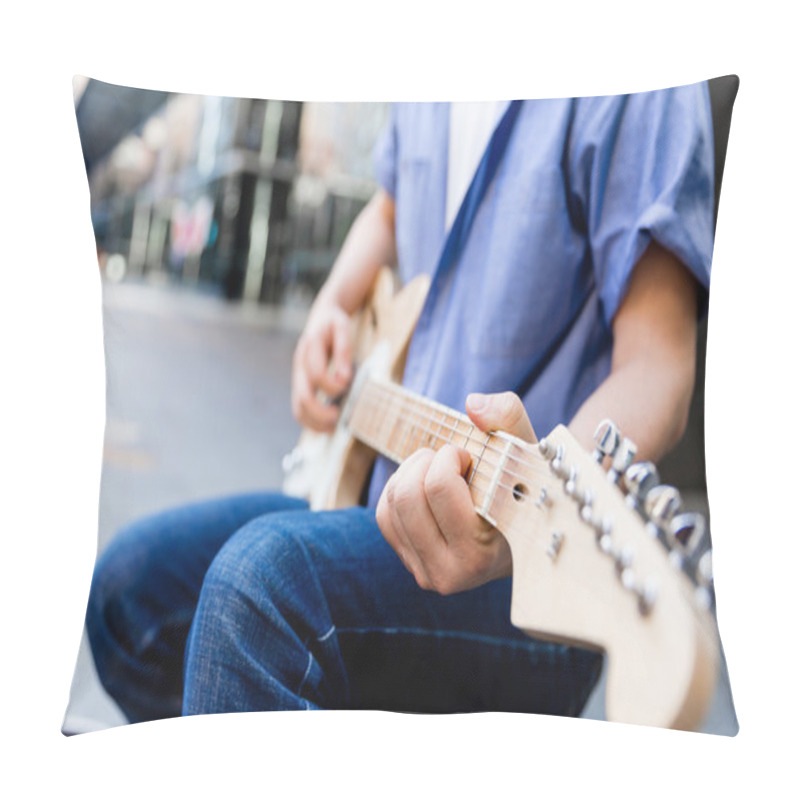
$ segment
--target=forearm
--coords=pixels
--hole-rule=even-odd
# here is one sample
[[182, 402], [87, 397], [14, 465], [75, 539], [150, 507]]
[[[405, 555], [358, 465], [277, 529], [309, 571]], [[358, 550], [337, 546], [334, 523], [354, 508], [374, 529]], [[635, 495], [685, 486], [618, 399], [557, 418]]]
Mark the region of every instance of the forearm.
[[584, 447], [591, 450], [594, 446], [593, 436], [597, 426], [603, 419], [609, 418], [618, 426], [622, 434], [632, 440], [637, 446], [636, 460], [657, 462], [677, 443], [685, 430], [694, 379], [694, 358], [687, 362], [679, 364], [656, 364], [646, 359], [633, 360], [615, 369], [581, 407], [569, 425], [570, 430]]
[[585, 447], [593, 448], [593, 434], [600, 421], [609, 417], [637, 447], [637, 460], [657, 461], [678, 442], [685, 428], [695, 378], [697, 287], [689, 272], [672, 254], [652, 243], [634, 270], [628, 292], [612, 324], [614, 340], [610, 375], [585, 402], [570, 424], [571, 431]]
[[353, 223], [329, 276], [319, 293], [314, 305], [334, 304], [349, 314], [361, 307], [374, 282], [376, 275], [382, 266], [395, 264], [397, 259], [394, 229], [394, 201], [385, 191], [379, 190], [362, 211]]

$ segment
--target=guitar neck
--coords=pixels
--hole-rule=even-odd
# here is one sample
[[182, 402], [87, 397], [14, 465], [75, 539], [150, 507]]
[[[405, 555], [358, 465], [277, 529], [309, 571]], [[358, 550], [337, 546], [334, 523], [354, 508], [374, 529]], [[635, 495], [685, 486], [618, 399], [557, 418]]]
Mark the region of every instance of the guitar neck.
[[465, 475], [477, 513], [502, 530], [503, 519], [513, 524], [512, 506], [533, 492], [531, 485], [536, 483], [544, 465], [536, 453], [514, 438], [504, 434], [482, 432], [464, 415], [414, 393], [395, 383], [372, 379], [367, 380], [354, 400], [347, 422], [348, 429], [353, 436], [395, 463], [400, 463], [422, 447], [436, 451], [448, 444], [463, 448], [471, 455], [471, 463]]

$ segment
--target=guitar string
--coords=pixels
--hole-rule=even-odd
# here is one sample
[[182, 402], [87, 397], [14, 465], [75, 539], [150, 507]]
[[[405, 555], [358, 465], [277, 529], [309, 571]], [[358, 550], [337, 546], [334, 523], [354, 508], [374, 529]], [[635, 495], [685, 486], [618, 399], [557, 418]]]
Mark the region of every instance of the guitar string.
[[[424, 398], [405, 397], [403, 393], [386, 384], [372, 381], [364, 388], [381, 392], [389, 398], [388, 406], [399, 405], [398, 411], [407, 413], [422, 420], [429, 435], [437, 440], [446, 440], [441, 434], [442, 429], [449, 429], [452, 435], [444, 443], [452, 441], [453, 431], [465, 437], [466, 441], [483, 447], [484, 443], [482, 437], [472, 437], [475, 426], [465, 417]], [[485, 462], [491, 471], [487, 474], [481, 470], [481, 459], [477, 458], [470, 481], [474, 480], [474, 476], [490, 481], [490, 488], [478, 490], [487, 493], [491, 490], [491, 483], [497, 488], [509, 490], [515, 499], [519, 499], [519, 482], [513, 486], [503, 482], [501, 476], [517, 478], [527, 482], [532, 477], [541, 480], [541, 475], [527, 476], [503, 467], [498, 463]], [[511, 460], [529, 467], [537, 468], [534, 462], [514, 457], [505, 451], [491, 446], [484, 449], [506, 456], [506, 460]], [[456, 427], [446, 424], [448, 418], [464, 421], [471, 426], [469, 433], [461, 431]], [[422, 426], [411, 423], [405, 445], [411, 440], [411, 431], [416, 427], [422, 432]], [[442, 413], [443, 419], [439, 421], [433, 418], [432, 412], [437, 410]], [[385, 400], [372, 399], [373, 406], [382, 403], [387, 406]], [[431, 422], [439, 426], [439, 431], [435, 434], [430, 427]], [[397, 454], [384, 453], [396, 462]], [[373, 418], [377, 409], [371, 408]], [[492, 434], [483, 434], [489, 438]], [[374, 449], [381, 450], [379, 445]]]
[[[452, 444], [454, 433], [465, 438], [465, 444], [473, 443], [482, 448], [482, 452], [488, 451], [506, 455], [505, 451], [487, 445], [493, 434], [484, 433], [482, 437], [476, 437], [471, 435], [476, 426], [464, 418], [464, 421], [472, 427], [469, 432], [460, 431], [458, 426], [447, 424], [447, 416], [456, 417], [456, 414], [446, 414], [440, 422], [415, 406], [413, 399], [407, 399], [398, 394], [389, 392], [389, 399], [388, 404], [383, 400], [372, 400], [372, 405], [382, 404], [389, 407], [398, 406], [395, 410], [399, 412], [396, 422], [403, 422], [402, 415], [404, 411], [407, 416], [414, 417], [425, 422], [424, 427], [411, 421], [403, 446], [397, 451], [401, 459], [408, 443], [412, 440], [412, 433], [415, 428], [423, 434], [428, 433], [427, 439], [445, 440], [443, 444]], [[447, 439], [441, 434], [442, 429], [450, 431], [450, 435]], [[431, 423], [439, 426], [439, 430], [435, 434], [431, 427]], [[421, 446], [422, 436], [417, 447], [410, 452], [413, 452]], [[385, 387], [375, 386], [379, 390]], [[526, 464], [520, 459], [513, 459]]]
[[[443, 438], [439, 432], [434, 433], [428, 423], [432, 422], [439, 426], [440, 430], [446, 429], [452, 432], [450, 438], [444, 444], [452, 444], [452, 433], [456, 433], [465, 438], [466, 443], [472, 443], [484, 447], [484, 438], [471, 435], [476, 426], [464, 416], [441, 407], [432, 409], [441, 412], [445, 418], [440, 422], [424, 412], [415, 408], [414, 404], [427, 406], [429, 402], [423, 398], [418, 401], [413, 398], [406, 398], [399, 392], [394, 391], [388, 386], [374, 382], [366, 385], [364, 390], [382, 390], [389, 395], [389, 406], [393, 405], [397, 401], [403, 410], [424, 421], [427, 432], [433, 437], [438, 439]], [[505, 450], [488, 445], [488, 438], [485, 450], [504, 456], [506, 460], [510, 460], [534, 469], [538, 469], [538, 465], [531, 461], [513, 455]], [[458, 425], [450, 425], [446, 424], [448, 418], [455, 418], [458, 422], [462, 421], [472, 426], [469, 433], [459, 430]], [[526, 478], [529, 476], [509, 470], [505, 471], [510, 475], [521, 478]], [[482, 433], [486, 437], [493, 438], [493, 433]], [[416, 427], [422, 427], [415, 425], [411, 426]], [[374, 402], [383, 402], [379, 400]]]
[[[498, 470], [487, 472], [479, 467], [473, 471], [472, 482], [469, 486], [473, 507], [477, 513], [487, 519], [494, 525], [498, 525], [498, 519], [503, 513], [502, 509], [509, 505], [508, 497], [497, 494], [498, 489], [504, 489], [517, 501], [524, 499], [526, 493], [520, 491], [519, 483], [512, 486], [497, 477]], [[360, 436], [366, 444], [372, 444], [376, 450], [381, 451], [381, 447], [376, 442], [371, 442], [369, 436]], [[484, 509], [485, 500], [491, 490], [494, 494], [489, 505]], [[474, 478], [488, 482], [488, 486], [478, 485]], [[393, 455], [384, 451], [384, 454], [394, 459]], [[497, 506], [498, 501], [501, 505]]]
[[[519, 484], [512, 486], [499, 479], [495, 480], [498, 470], [496, 469], [492, 472], [487, 472], [479, 467], [473, 471], [473, 482], [470, 486], [473, 495], [483, 494], [485, 496], [490, 491], [492, 483], [496, 489], [501, 488], [508, 490], [515, 497], [520, 496]], [[366, 443], [373, 446], [377, 450], [387, 456], [394, 459], [394, 455], [389, 453], [381, 448], [379, 444], [373, 440], [367, 435], [360, 435], [360, 438]], [[490, 482], [488, 487], [479, 486], [475, 483], [474, 478], [480, 479]], [[481, 513], [481, 503], [476, 501], [477, 497], [472, 497], [477, 512]]]
[[[530, 480], [531, 476], [511, 470], [497, 462], [493, 463], [483, 459], [483, 453], [490, 452], [502, 455], [505, 461], [514, 461], [524, 466], [536, 469], [536, 465], [532, 462], [513, 456], [509, 451], [490, 446], [488, 442], [492, 439], [492, 434], [483, 434], [488, 438], [476, 437], [471, 435], [474, 425], [467, 421], [472, 426], [469, 433], [461, 432], [458, 427], [446, 424], [447, 418], [457, 416], [452, 413], [446, 413], [445, 418], [441, 421], [436, 420], [414, 407], [413, 402], [404, 398], [399, 394], [390, 394], [390, 404], [400, 403], [400, 411], [422, 420], [425, 424], [425, 429], [431, 438], [438, 440], [444, 440], [444, 444], [452, 443], [452, 436], [454, 432], [466, 439], [468, 443], [472, 443], [482, 448], [481, 456], [470, 452], [470, 456], [476, 459], [475, 467], [479, 468], [481, 463], [485, 462], [487, 466], [492, 468], [495, 473], [499, 470], [505, 475], [523, 480]], [[405, 446], [411, 439], [411, 431], [416, 428], [422, 431], [422, 426], [412, 423], [409, 428], [405, 444], [399, 455], [401, 460]], [[447, 439], [440, 434], [443, 429], [450, 430], [451, 436]], [[430, 421], [439, 426], [439, 432], [434, 433], [430, 426]], [[499, 484], [509, 488], [514, 488], [504, 484]], [[534, 474], [534, 478], [541, 477]]]
[[[444, 444], [451, 443], [453, 432], [465, 437], [467, 441], [483, 447], [484, 441], [479, 437], [474, 437], [461, 431], [456, 427], [445, 424], [447, 416], [457, 416], [449, 413], [445, 415], [445, 419], [440, 422], [431, 418], [413, 407], [412, 401], [390, 391], [390, 405], [399, 402], [401, 411], [405, 410], [408, 414], [423, 420], [426, 424], [427, 433], [436, 440], [442, 440]], [[496, 463], [487, 462], [482, 456], [474, 456], [470, 453], [472, 457], [476, 459], [470, 480], [476, 475], [490, 481], [494, 481], [499, 472], [502, 476], [516, 478], [528, 482], [531, 477], [540, 477], [521, 474]], [[504, 455], [506, 460], [513, 460], [528, 467], [534, 464], [513, 456], [504, 450], [486, 445], [484, 450]], [[495, 485], [509, 490], [515, 495], [519, 493], [519, 483], [512, 485], [504, 482], [498, 476]], [[387, 449], [377, 445], [374, 439], [370, 437], [372, 444], [386, 455], [394, 460], [398, 457], [403, 460], [402, 452], [389, 453]], [[409, 430], [403, 450], [411, 439], [411, 431], [416, 427], [421, 431], [422, 427], [413, 423], [409, 426]], [[428, 424], [431, 420], [440, 427], [439, 432], [434, 433]], [[451, 430], [451, 438], [447, 439], [440, 434], [442, 429]], [[482, 462], [490, 470], [487, 474], [481, 468]], [[377, 388], [386, 388], [377, 384], [371, 384]], [[491, 439], [492, 434], [484, 434]], [[472, 425], [473, 431], [476, 426]]]
[[[471, 436], [476, 427], [467, 417], [421, 397], [408, 397], [390, 385], [371, 380], [363, 389], [374, 392], [383, 392], [384, 398], [373, 398], [370, 416], [374, 420], [381, 404], [398, 413], [396, 422], [403, 422], [402, 413], [421, 419], [425, 426], [410, 423], [404, 446], [413, 440], [412, 432], [415, 427], [435, 440], [438, 446], [439, 439], [445, 444], [452, 443], [454, 433], [464, 437], [467, 443], [476, 444], [482, 448], [475, 463], [469, 485], [473, 495], [482, 492], [484, 497], [500, 488], [509, 490], [515, 499], [519, 499], [519, 484], [512, 486], [502, 481], [498, 475], [511, 476], [528, 480], [528, 476], [521, 475], [496, 463], [485, 462], [486, 467], [490, 469], [489, 473], [482, 471], [483, 455], [486, 451], [502, 454], [504, 461], [511, 460], [533, 468], [535, 463], [511, 456], [509, 449], [501, 449], [490, 446], [491, 433], [484, 434], [486, 438]], [[472, 497], [476, 513], [494, 525], [499, 524], [492, 516], [498, 513], [494, 506], [499, 498], [494, 493], [486, 509]], [[398, 454], [392, 453], [375, 442], [367, 441], [368, 437], [361, 437], [393, 460], [397, 460]], [[489, 488], [473, 487], [472, 482], [475, 477], [489, 481]], [[469, 432], [460, 431], [458, 425], [461, 421], [471, 426]], [[437, 410], [443, 415], [439, 421], [433, 415]], [[431, 423], [438, 426], [438, 431], [434, 432], [430, 427]], [[508, 498], [502, 498], [504, 502], [499, 513], [508, 503]], [[442, 435], [443, 429], [450, 432], [449, 438]], [[447, 424], [450, 419], [456, 420], [456, 426]], [[471, 458], [476, 458], [470, 451]], [[384, 417], [378, 424], [382, 424]]]

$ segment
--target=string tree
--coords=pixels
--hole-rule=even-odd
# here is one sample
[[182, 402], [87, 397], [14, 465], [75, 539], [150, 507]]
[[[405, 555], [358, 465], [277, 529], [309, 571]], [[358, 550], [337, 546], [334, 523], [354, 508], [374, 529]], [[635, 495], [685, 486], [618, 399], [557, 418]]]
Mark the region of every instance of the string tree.
[[542, 487], [539, 492], [538, 496], [535, 502], [535, 506], [543, 510], [551, 506], [552, 504], [552, 500], [549, 495], [546, 488]]
[[538, 441], [538, 449], [540, 453], [547, 461], [551, 461], [556, 457], [557, 449], [546, 437]]

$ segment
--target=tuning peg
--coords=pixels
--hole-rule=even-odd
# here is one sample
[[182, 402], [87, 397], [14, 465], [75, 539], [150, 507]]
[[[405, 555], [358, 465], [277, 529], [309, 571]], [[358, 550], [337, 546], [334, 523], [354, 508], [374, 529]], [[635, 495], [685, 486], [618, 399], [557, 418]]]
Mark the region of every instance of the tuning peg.
[[569, 478], [570, 471], [564, 464], [564, 456], [565, 452], [563, 444], [558, 444], [556, 447], [554, 456], [550, 461], [550, 468], [557, 477], [565, 481]]
[[667, 528], [675, 516], [680, 511], [682, 500], [679, 491], [674, 487], [666, 485], [658, 485], [647, 492], [644, 502], [644, 508], [649, 518], [663, 529]]
[[629, 438], [623, 438], [614, 454], [611, 467], [608, 472], [608, 480], [613, 483], [616, 483], [620, 475], [624, 474], [633, 461], [637, 451], [636, 445]]
[[701, 514], [692, 512], [676, 515], [671, 521], [669, 527], [669, 535], [680, 543], [690, 558], [695, 554], [701, 552], [699, 548], [707, 536], [707, 531], [705, 520]]
[[626, 570], [630, 570], [633, 562], [633, 551], [630, 546], [626, 546], [614, 553], [615, 568], [617, 575], [621, 577]]
[[642, 504], [648, 492], [660, 482], [657, 467], [650, 461], [631, 464], [625, 472], [623, 479], [623, 483], [628, 493], [628, 504], [635, 508]]
[[552, 461], [556, 455], [556, 448], [548, 439], [544, 438], [539, 440], [538, 447], [539, 451], [548, 461]]
[[613, 457], [619, 445], [620, 439], [620, 434], [618, 428], [611, 420], [607, 419], [601, 422], [594, 433], [594, 439], [596, 446], [593, 452], [593, 457], [597, 463], [602, 463], [603, 459], [607, 456]]
[[658, 596], [658, 589], [657, 585], [654, 581], [649, 580], [637, 591], [638, 599], [638, 608], [640, 613], [644, 616], [650, 614], [654, 606]]

